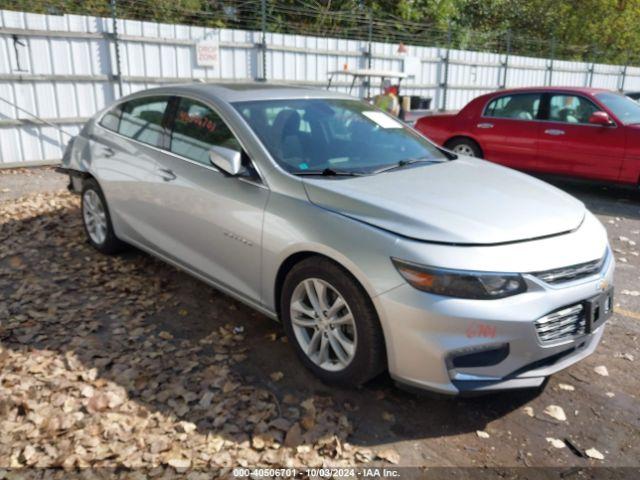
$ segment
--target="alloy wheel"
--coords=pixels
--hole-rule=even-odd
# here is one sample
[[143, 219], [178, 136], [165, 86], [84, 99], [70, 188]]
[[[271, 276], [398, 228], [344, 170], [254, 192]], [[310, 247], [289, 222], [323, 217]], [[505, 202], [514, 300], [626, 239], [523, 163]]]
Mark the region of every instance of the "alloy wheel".
[[458, 154], [464, 155], [466, 156], [475, 157], [475, 153], [472, 148], [468, 145], [464, 144], [459, 144], [454, 147], [453, 151]]
[[351, 362], [355, 356], [357, 344], [357, 333], [354, 317], [346, 301], [337, 289], [324, 280], [313, 278], [303, 280], [297, 285], [292, 294], [290, 305], [290, 316], [294, 334], [300, 346], [309, 359], [323, 369], [330, 371], [339, 371], [345, 369]]
[[107, 223], [106, 212], [102, 200], [95, 190], [89, 189], [84, 192], [83, 199], [83, 216], [87, 232], [94, 243], [101, 246], [105, 241], [107, 234]]

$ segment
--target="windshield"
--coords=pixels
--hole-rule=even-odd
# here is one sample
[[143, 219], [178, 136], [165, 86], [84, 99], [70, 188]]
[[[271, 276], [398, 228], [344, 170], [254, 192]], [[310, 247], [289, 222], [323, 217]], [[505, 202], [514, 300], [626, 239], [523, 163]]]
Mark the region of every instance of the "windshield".
[[596, 94], [596, 98], [603, 104], [610, 109], [612, 113], [626, 125], [640, 123], [640, 105], [624, 95], [606, 92], [607, 93], [602, 93]]
[[423, 160], [441, 161], [448, 158], [422, 136], [393, 118], [360, 101], [336, 99], [289, 99], [234, 103], [235, 107], [246, 120], [279, 165], [290, 173], [299, 174], [326, 171], [336, 172], [373, 173], [385, 167], [408, 161]]

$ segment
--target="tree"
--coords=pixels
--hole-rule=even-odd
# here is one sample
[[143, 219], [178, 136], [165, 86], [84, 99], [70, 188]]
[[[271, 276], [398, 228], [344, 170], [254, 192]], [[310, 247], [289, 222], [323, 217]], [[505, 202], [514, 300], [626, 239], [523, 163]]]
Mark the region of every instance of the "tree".
[[[614, 63], [640, 63], [640, 0], [267, 0], [266, 26], [270, 31], [364, 39], [368, 38], [370, 21], [374, 40], [436, 46], [449, 42], [449, 30], [453, 47], [504, 52], [506, 32], [510, 31], [511, 51], [516, 54], [573, 59]], [[181, 23], [219, 27], [257, 29], [261, 27], [260, 0], [118, 0], [118, 15], [122, 17], [168, 23]], [[110, 14], [109, 0], [4, 0], [3, 8], [49, 13], [72, 13], [105, 16]]]

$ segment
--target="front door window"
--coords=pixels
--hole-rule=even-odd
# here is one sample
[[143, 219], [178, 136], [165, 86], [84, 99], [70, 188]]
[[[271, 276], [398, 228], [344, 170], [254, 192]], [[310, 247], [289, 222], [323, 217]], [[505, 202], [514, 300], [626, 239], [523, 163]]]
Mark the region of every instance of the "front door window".
[[180, 97], [178, 108], [176, 112], [170, 146], [170, 151], [174, 153], [205, 165], [211, 165], [209, 158], [209, 149], [213, 146], [220, 146], [239, 151], [243, 150], [231, 131], [221, 118], [209, 107], [195, 100]]
[[589, 124], [589, 119], [594, 112], [600, 110], [594, 103], [581, 96], [561, 94], [551, 95], [549, 107], [549, 120], [559, 122], [575, 124]]

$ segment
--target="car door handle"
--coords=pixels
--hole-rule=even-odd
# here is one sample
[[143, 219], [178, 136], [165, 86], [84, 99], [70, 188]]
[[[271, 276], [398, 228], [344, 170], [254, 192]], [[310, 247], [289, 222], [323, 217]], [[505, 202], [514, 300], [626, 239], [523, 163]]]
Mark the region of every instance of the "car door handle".
[[566, 133], [562, 130], [558, 129], [546, 129], [544, 133], [548, 135], [557, 136], [563, 135]]
[[477, 127], [480, 128], [485, 129], [489, 129], [494, 127], [494, 124], [484, 122], [486, 123], [481, 123], [477, 124]]
[[158, 169], [161, 173], [161, 178], [166, 182], [172, 181], [176, 179], [177, 177], [173, 171], [169, 169]]
[[104, 157], [107, 158], [113, 157], [115, 155], [115, 151], [111, 148], [109, 147], [105, 147], [104, 150]]

